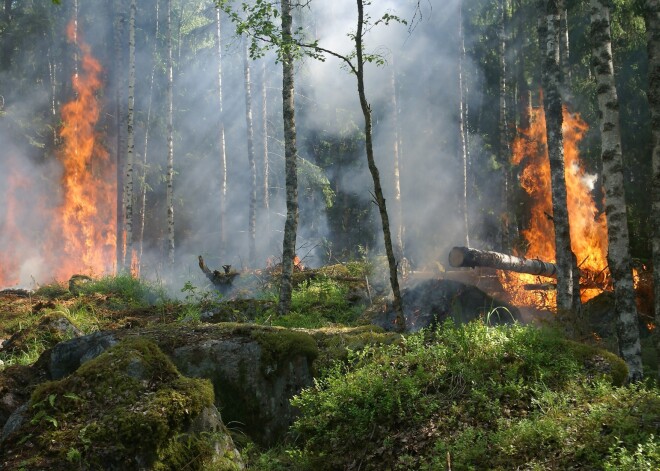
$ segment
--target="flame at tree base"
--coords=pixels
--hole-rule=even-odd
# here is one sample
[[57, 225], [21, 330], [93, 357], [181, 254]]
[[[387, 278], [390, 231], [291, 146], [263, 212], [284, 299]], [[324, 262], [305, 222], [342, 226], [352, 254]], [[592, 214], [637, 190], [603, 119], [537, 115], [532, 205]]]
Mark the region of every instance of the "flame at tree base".
[[[581, 300], [585, 302], [612, 287], [607, 264], [607, 227], [605, 214], [598, 211], [592, 194], [593, 178], [587, 174], [579, 158], [578, 145], [588, 129], [587, 125], [577, 114], [571, 113], [564, 106], [563, 113], [563, 130], [566, 188], [572, 250], [576, 256], [582, 276]], [[519, 130], [519, 134], [513, 143], [512, 163], [521, 167], [520, 182], [530, 201], [530, 219], [528, 227], [521, 232], [526, 245], [525, 257], [555, 262], [555, 246], [551, 189], [550, 167], [547, 146], [545, 115], [542, 108], [532, 110], [530, 129]], [[500, 281], [508, 294], [509, 300], [517, 305], [556, 309], [556, 291], [548, 290], [535, 292], [524, 290], [524, 285], [542, 283], [548, 280], [533, 275], [499, 272]]]

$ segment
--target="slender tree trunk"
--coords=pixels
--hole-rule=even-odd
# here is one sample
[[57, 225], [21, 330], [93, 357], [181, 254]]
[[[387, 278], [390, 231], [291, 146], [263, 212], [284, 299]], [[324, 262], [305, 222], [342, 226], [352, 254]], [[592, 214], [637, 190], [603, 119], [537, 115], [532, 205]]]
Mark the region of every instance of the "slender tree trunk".
[[570, 90], [571, 84], [570, 54], [569, 43], [568, 18], [568, 11], [566, 5], [566, 0], [558, 0], [558, 6], [560, 14], [560, 59], [563, 78], [563, 83], [567, 90]]
[[11, 67], [11, 63], [14, 50], [14, 44], [12, 26], [11, 24], [13, 20], [13, 13], [12, 8], [13, 4], [13, 0], [4, 0], [3, 21], [5, 23], [6, 27], [2, 42], [0, 61], [0, 70], [8, 71]]
[[249, 203], [248, 226], [249, 266], [256, 267], [256, 211], [257, 189], [257, 181], [256, 166], [254, 146], [254, 135], [252, 111], [252, 88], [250, 72], [250, 62], [248, 52], [248, 40], [245, 36], [244, 41], [243, 56], [245, 91], [246, 120], [247, 136], [247, 145], [248, 163], [250, 171], [250, 184]]
[[374, 194], [381, 218], [386, 253], [389, 267], [391, 288], [393, 293], [393, 305], [396, 315], [396, 329], [403, 332], [406, 326], [398, 279], [397, 264], [394, 254], [391, 236], [389, 220], [384, 197], [380, 181], [379, 171], [375, 162], [372, 138], [372, 124], [371, 109], [366, 97], [364, 82], [363, 34], [364, 18], [364, 0], [357, 0], [358, 14], [357, 30], [355, 36], [357, 68], [356, 72], [358, 93], [365, 122], [364, 126], [366, 150], [368, 165], [374, 184]]
[[608, 264], [613, 278], [617, 319], [617, 330], [620, 354], [628, 366], [630, 381], [640, 381], [643, 376], [638, 320], [633, 283], [628, 226], [623, 178], [623, 165], [619, 119], [619, 106], [614, 77], [609, 16], [609, 10], [601, 0], [591, 0], [591, 33], [593, 52], [593, 63], [597, 81], [597, 91], [602, 145], [601, 154], [603, 165], [603, 177], [606, 194], [606, 202], [605, 206], [608, 226]]
[[220, 163], [220, 218], [219, 222], [220, 234], [220, 258], [224, 259], [226, 255], [227, 240], [226, 239], [226, 229], [227, 165], [225, 135], [225, 119], [223, 107], [222, 70], [223, 51], [222, 50], [221, 9], [216, 9], [216, 28], [215, 33], [217, 48], [217, 72], [218, 76], [217, 85], [219, 114], [218, 112], [219, 121], [218, 140]]
[[394, 160], [393, 164], [394, 209], [395, 215], [395, 254], [399, 260], [403, 260], [404, 254], [403, 234], [404, 230], [401, 194], [400, 169], [400, 144], [398, 115], [399, 111], [397, 95], [396, 70], [392, 63], [391, 76], [391, 85], [393, 130], [392, 144], [393, 142], [393, 156]]
[[124, 177], [125, 151], [127, 147], [125, 139], [125, 131], [127, 127], [124, 120], [126, 115], [124, 111], [124, 59], [122, 41], [124, 34], [124, 26], [125, 20], [123, 8], [124, 4], [123, 0], [115, 0], [115, 14], [114, 47], [115, 62], [112, 70], [115, 77], [115, 114], [117, 134], [116, 153], [117, 191], [116, 211], [117, 215], [116, 228], [116, 270], [120, 273], [124, 268], [125, 232], [124, 219], [124, 206], [125, 198], [123, 181]]
[[466, 135], [465, 110], [465, 105], [466, 97], [464, 94], [464, 69], [465, 47], [463, 29], [463, 0], [460, 0], [459, 7], [458, 31], [459, 35], [459, 46], [460, 44], [458, 73], [459, 85], [459, 133], [461, 157], [462, 183], [462, 192], [459, 205], [462, 216], [463, 231], [464, 235], [463, 242], [466, 246], [470, 246], [469, 237], [468, 200], [468, 161]]
[[655, 305], [655, 331], [656, 350], [660, 356], [660, 0], [645, 0], [645, 13], [649, 69], [649, 86], [648, 97], [651, 116], [652, 142], [653, 147], [652, 156], [652, 206], [651, 217], [653, 270]]
[[291, 4], [290, 0], [281, 0], [282, 36], [284, 47], [282, 56], [283, 78], [282, 96], [283, 100], [283, 112], [285, 151], [286, 205], [287, 210], [283, 241], [282, 268], [278, 313], [282, 315], [289, 312], [291, 304], [293, 263], [295, 255], [298, 220], [297, 152], [296, 143], [295, 113], [294, 96], [294, 57], [291, 49], [292, 39], [292, 27]]
[[168, 261], [170, 270], [174, 268], [175, 248], [174, 219], [174, 193], [173, 189], [174, 171], [173, 119], [173, 62], [172, 39], [172, 23], [171, 19], [172, 7], [172, 0], [168, 0], [167, 7], [167, 146], [168, 150], [167, 155], [167, 188], [166, 203], [167, 207]]
[[506, 58], [507, 50], [507, 39], [506, 30], [508, 7], [508, 0], [499, 0], [500, 20], [498, 36], [500, 72], [499, 86], [499, 161], [501, 166], [502, 178], [500, 192], [500, 201], [501, 209], [500, 213], [501, 237], [501, 248], [505, 251], [509, 253], [511, 246], [509, 199], [510, 184], [509, 177], [510, 170], [509, 159], [510, 152], [508, 130], [507, 93], [507, 62]]
[[129, 64], [128, 97], [127, 132], [127, 156], [125, 168], [125, 177], [124, 186], [125, 198], [125, 217], [126, 239], [126, 246], [124, 254], [123, 266], [127, 269], [131, 269], [131, 260], [133, 253], [133, 181], [135, 145], [134, 124], [135, 82], [135, 30], [136, 0], [131, 0], [130, 6], [129, 23]]
[[561, 76], [559, 60], [559, 21], [560, 17], [556, 0], [542, 0], [544, 18], [539, 33], [544, 58], [543, 70], [544, 106], [546, 118], [547, 143], [551, 172], [553, 219], [555, 232], [556, 262], [558, 268], [557, 295], [557, 308], [559, 313], [570, 313], [579, 308], [579, 298], [575, 292], [575, 285], [577, 281], [572, 278], [576, 270], [576, 261], [571, 248], [567, 203], [562, 127], [563, 122], [561, 98], [560, 94]]
[[142, 167], [140, 224], [139, 235], [139, 242], [138, 265], [137, 270], [139, 274], [142, 261], [144, 241], [144, 236], [146, 213], [147, 178], [149, 139], [153, 101], [153, 97], [156, 67], [156, 60], [158, 49], [159, 28], [160, 24], [159, 19], [159, 0], [156, 0], [155, 10], [156, 26], [154, 40], [154, 47], [152, 55], [153, 64], [151, 72], [150, 80], [149, 97], [145, 127], [144, 143]]
[[267, 91], [267, 72], [266, 61], [264, 60], [262, 64], [262, 127], [263, 135], [262, 139], [263, 151], [263, 158], [262, 207], [265, 213], [266, 221], [266, 233], [268, 237], [270, 234], [270, 209], [269, 180], [270, 176], [269, 167], [268, 134], [268, 114]]

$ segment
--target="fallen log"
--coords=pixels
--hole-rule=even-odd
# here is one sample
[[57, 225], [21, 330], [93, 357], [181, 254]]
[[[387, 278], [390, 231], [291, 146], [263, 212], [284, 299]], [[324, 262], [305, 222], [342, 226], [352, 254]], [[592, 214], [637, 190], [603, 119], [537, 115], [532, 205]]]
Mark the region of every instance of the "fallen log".
[[453, 247], [449, 254], [449, 262], [452, 267], [487, 267], [553, 278], [557, 277], [557, 267], [555, 264], [536, 259], [527, 259], [497, 252], [480, 250], [467, 247]]

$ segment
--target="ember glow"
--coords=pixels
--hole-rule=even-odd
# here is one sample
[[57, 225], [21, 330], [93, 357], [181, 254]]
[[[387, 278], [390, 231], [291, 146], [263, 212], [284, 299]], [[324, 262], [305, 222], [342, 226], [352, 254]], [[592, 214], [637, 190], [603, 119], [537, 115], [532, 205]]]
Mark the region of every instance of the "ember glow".
[[[564, 107], [563, 116], [563, 130], [567, 197], [572, 248], [577, 258], [582, 277], [581, 298], [583, 302], [610, 288], [609, 275], [607, 267], [607, 230], [605, 214], [597, 211], [589, 179], [579, 158], [578, 145], [588, 128], [578, 115], [571, 113]], [[542, 108], [535, 108], [533, 112], [529, 129], [520, 130], [513, 144], [512, 163], [521, 167], [520, 182], [531, 200], [531, 217], [529, 227], [522, 232], [528, 249], [522, 255], [528, 258], [537, 258], [551, 262], [555, 262], [555, 246], [552, 213], [551, 182], [544, 112]], [[500, 272], [500, 278], [512, 301], [519, 305], [528, 305], [540, 307], [554, 307], [556, 302], [555, 292], [549, 291], [538, 293], [523, 290], [523, 285], [544, 282], [533, 275]]]
[[[95, 128], [99, 119], [100, 106], [97, 96], [102, 86], [100, 76], [102, 69], [86, 44], [80, 42], [76, 45], [80, 52], [80, 72], [72, 77], [74, 98], [62, 107], [61, 147], [57, 150], [57, 159], [61, 165], [58, 185], [53, 184], [53, 174], [46, 171], [40, 178], [49, 180], [40, 188], [46, 195], [37, 207], [27, 207], [25, 196], [37, 176], [28, 174], [19, 166], [10, 165], [9, 186], [3, 195], [5, 214], [0, 222], [2, 230], [2, 266], [0, 270], [0, 287], [14, 285], [32, 277], [37, 282], [68, 279], [72, 274], [81, 273], [100, 275], [113, 270], [116, 242], [115, 228], [116, 214], [116, 167], [108, 153], [99, 142], [99, 136]], [[75, 29], [71, 23], [66, 31], [70, 43], [76, 38]], [[29, 220], [25, 217], [18, 223], [17, 215], [29, 213], [33, 220]], [[31, 263], [24, 259], [28, 253]], [[21, 271], [30, 271], [23, 276]]]

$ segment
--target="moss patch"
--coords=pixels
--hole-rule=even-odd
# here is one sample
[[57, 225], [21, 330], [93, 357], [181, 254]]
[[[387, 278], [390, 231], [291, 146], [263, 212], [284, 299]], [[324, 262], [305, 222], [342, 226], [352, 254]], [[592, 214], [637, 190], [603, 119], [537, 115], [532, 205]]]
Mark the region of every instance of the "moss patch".
[[[133, 469], [144, 467], [164, 469], [181, 469], [170, 466], [173, 456], [172, 449], [181, 449], [181, 434], [204, 409], [213, 405], [214, 395], [210, 381], [182, 377], [172, 363], [153, 342], [140, 338], [131, 338], [123, 341], [93, 360], [86, 363], [72, 375], [60, 381], [43, 383], [36, 388], [29, 404], [29, 412], [24, 426], [5, 443], [6, 455], [16, 466], [28, 456], [38, 455], [47, 469], [60, 469], [77, 464], [94, 469], [100, 468]], [[199, 458], [189, 463], [189, 469], [199, 469], [202, 463], [211, 456], [213, 449], [208, 440], [201, 440], [199, 436], [191, 436], [190, 444], [195, 448], [191, 455]]]

